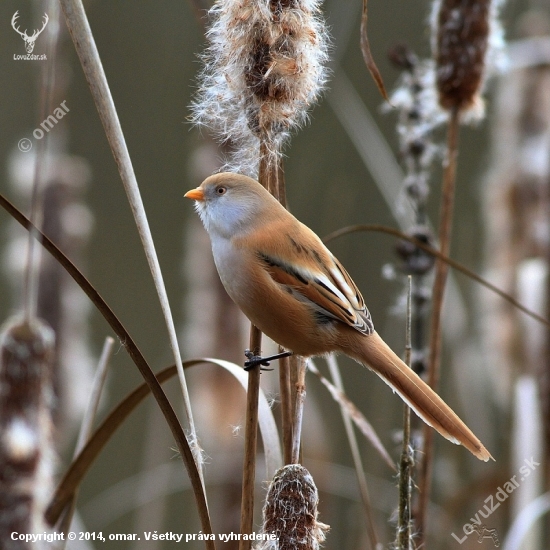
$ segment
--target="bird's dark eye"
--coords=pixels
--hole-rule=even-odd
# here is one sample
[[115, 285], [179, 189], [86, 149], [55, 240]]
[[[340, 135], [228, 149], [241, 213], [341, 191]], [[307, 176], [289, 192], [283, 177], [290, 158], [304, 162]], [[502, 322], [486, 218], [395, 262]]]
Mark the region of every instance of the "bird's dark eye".
[[216, 188], [216, 194], [220, 196], [225, 194], [227, 190], [227, 188], [223, 186], [220, 186]]

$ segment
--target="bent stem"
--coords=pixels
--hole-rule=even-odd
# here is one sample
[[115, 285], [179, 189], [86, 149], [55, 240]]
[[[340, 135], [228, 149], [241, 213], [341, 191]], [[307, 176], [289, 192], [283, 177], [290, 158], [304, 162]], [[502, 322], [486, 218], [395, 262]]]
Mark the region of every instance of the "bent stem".
[[[450, 118], [447, 138], [448, 148], [446, 162], [444, 168], [439, 231], [440, 253], [448, 258], [450, 249], [458, 150], [459, 118], [459, 111], [456, 107], [450, 111]], [[432, 310], [430, 334], [430, 349], [428, 379], [428, 383], [436, 392], [438, 387], [441, 357], [442, 332], [441, 327], [442, 309], [448, 270], [448, 263], [437, 260], [433, 292]], [[419, 546], [423, 545], [425, 537], [427, 508], [431, 486], [431, 478], [433, 459], [433, 429], [425, 424], [423, 428], [424, 452], [424, 459], [421, 465], [419, 483], [419, 498], [416, 515], [419, 534]]]
[[174, 324], [169, 303], [145, 210], [121, 126], [91, 29], [81, 0], [61, 0], [61, 4], [69, 31], [72, 38], [101, 120], [122, 180], [153, 278], [168, 331], [171, 346], [177, 368], [190, 434], [188, 439], [202, 482], [202, 459], [193, 418], [188, 390]]
[[[200, 475], [188, 441], [173, 409], [149, 365], [130, 335], [108, 305], [86, 278], [58, 247], [4, 197], [0, 193], [0, 205], [19, 223], [26, 229], [33, 232], [40, 240], [41, 245], [54, 257], [86, 294], [111, 327], [125, 348], [149, 387], [163, 414], [175, 440], [183, 460], [192, 485], [203, 532], [211, 535], [212, 531], [206, 496]], [[55, 513], [46, 512], [46, 520], [53, 526], [57, 521], [66, 501], [61, 504], [54, 505]], [[216, 545], [209, 538], [205, 543], [207, 548], [214, 550]]]

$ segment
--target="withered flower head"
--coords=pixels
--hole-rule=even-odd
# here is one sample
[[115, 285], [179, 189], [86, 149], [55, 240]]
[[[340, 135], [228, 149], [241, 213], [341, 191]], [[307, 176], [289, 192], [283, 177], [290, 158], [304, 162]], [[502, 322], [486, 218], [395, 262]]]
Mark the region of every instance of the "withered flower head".
[[263, 541], [254, 550], [317, 550], [325, 539], [325, 534], [329, 527], [317, 521], [318, 513], [318, 492], [312, 477], [302, 465], [292, 464], [283, 467], [276, 472], [269, 488], [263, 511], [263, 519], [262, 533], [274, 535], [276, 540]]
[[292, 129], [298, 127], [306, 121], [308, 108], [315, 102], [326, 81], [327, 34], [319, 13], [319, 0], [217, 0], [210, 12], [212, 23], [207, 33], [209, 44], [203, 58], [204, 64], [198, 96], [192, 106], [194, 123], [212, 128], [222, 141], [228, 141], [237, 152], [231, 166], [254, 175], [259, 153], [259, 141], [263, 141], [269, 153], [275, 160]]

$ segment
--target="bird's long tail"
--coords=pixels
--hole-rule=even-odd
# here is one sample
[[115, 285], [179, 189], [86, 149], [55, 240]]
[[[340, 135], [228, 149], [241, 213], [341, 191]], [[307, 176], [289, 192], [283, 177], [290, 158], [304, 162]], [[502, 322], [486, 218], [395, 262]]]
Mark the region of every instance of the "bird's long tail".
[[415, 412], [421, 419], [436, 430], [444, 437], [454, 443], [463, 445], [480, 460], [487, 461], [493, 458], [481, 442], [445, 402], [398, 357], [375, 331], [372, 335], [355, 338], [352, 347], [354, 353], [350, 353], [350, 348], [346, 349], [346, 353], [378, 374]]

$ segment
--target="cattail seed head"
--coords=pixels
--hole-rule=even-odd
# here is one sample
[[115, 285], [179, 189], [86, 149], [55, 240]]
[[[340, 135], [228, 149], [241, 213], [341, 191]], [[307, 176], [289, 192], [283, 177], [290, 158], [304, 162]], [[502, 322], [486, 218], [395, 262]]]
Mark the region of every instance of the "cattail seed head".
[[480, 94], [493, 60], [493, 53], [489, 54], [489, 49], [501, 40], [501, 30], [497, 17], [498, 8], [500, 4], [500, 0], [435, 0], [433, 8], [433, 27], [434, 31], [433, 44], [436, 67], [436, 79], [440, 105], [447, 110], [465, 111], [474, 107], [481, 107]]
[[325, 534], [329, 527], [317, 521], [318, 513], [318, 492], [312, 477], [302, 465], [292, 464], [283, 467], [276, 472], [268, 490], [263, 512], [263, 519], [262, 533], [276, 535], [276, 540], [262, 541], [255, 550], [317, 550], [325, 539]]
[[209, 44], [203, 58], [204, 64], [198, 96], [192, 106], [194, 123], [211, 128], [222, 141], [230, 142], [237, 151], [231, 167], [255, 175], [259, 152], [259, 140], [263, 141], [272, 160], [276, 159], [291, 130], [305, 123], [308, 109], [316, 100], [326, 81], [327, 35], [324, 24], [319, 15], [319, 0], [217, 0], [210, 12], [212, 23], [207, 33]]
[[[42, 517], [51, 491], [51, 482], [53, 467], [53, 452], [51, 410], [53, 392], [51, 383], [54, 351], [54, 333], [47, 325], [37, 320], [28, 321], [16, 318], [6, 324], [0, 334], [0, 541], [11, 541], [11, 532], [34, 533], [43, 531]], [[15, 541], [13, 548], [27, 548], [19, 541]]]

